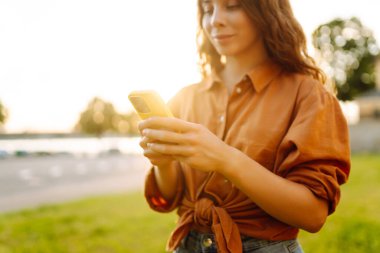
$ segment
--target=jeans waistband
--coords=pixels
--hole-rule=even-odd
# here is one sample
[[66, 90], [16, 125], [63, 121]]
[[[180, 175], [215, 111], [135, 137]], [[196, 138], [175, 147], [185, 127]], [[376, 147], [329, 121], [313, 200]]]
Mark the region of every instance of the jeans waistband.
[[[274, 241], [259, 239], [241, 235], [243, 250], [243, 252], [250, 252], [258, 250], [257, 252], [263, 252], [259, 249], [266, 248], [271, 252], [303, 252], [301, 247], [296, 239], [292, 240], [280, 241]], [[184, 240], [182, 246], [188, 249], [192, 248], [194, 252], [216, 252], [216, 245], [215, 238], [214, 234], [210, 233], [201, 233], [192, 229]], [[263, 249], [265, 251], [266, 253], [267, 251]]]
[[[265, 247], [279, 242], [281, 241], [273, 241], [261, 239], [254, 238], [243, 235], [241, 235], [241, 237], [243, 245], [248, 243], [252, 246], [257, 246], [255, 247], [259, 248]], [[215, 238], [214, 234], [210, 233], [207, 233], [199, 232], [195, 230], [191, 230], [188, 235], [187, 240], [196, 241], [202, 241], [209, 238], [210, 239], [214, 242], [215, 242]]]

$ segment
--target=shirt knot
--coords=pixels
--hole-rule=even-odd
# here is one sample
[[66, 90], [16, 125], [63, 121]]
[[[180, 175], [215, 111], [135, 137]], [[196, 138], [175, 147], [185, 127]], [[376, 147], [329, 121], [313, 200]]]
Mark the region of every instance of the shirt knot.
[[210, 227], [212, 223], [212, 219], [213, 211], [214, 204], [213, 201], [208, 198], [201, 198], [195, 202], [194, 211], [194, 222], [198, 225], [206, 227]]
[[214, 202], [209, 198], [202, 198], [194, 201], [184, 198], [182, 203], [181, 210], [182, 213], [179, 220], [176, 228], [173, 232], [168, 242], [167, 247], [167, 251], [174, 251], [180, 244], [182, 239], [185, 238], [195, 223], [196, 224], [205, 227], [209, 227], [215, 236], [215, 240], [219, 253], [242, 253], [242, 243], [239, 230], [236, 223], [232, 219], [227, 210], [221, 206], [215, 206]]

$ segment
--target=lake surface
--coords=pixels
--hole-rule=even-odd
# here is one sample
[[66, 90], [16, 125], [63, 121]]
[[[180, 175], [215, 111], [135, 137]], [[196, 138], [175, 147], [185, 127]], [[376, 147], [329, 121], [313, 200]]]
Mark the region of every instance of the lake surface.
[[140, 137], [105, 137], [101, 138], [89, 137], [57, 138], [43, 137], [38, 138], [22, 139], [0, 139], [0, 152], [2, 152], [2, 156], [13, 155], [17, 153], [19, 154], [44, 153], [69, 153], [75, 155], [95, 155], [112, 152], [119, 152], [125, 154], [143, 154], [139, 144]]

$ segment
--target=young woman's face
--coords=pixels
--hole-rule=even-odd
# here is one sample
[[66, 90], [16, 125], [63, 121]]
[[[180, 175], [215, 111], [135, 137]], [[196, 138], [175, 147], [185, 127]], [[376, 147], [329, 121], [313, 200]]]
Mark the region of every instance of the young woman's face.
[[258, 43], [261, 43], [261, 38], [257, 28], [256, 28], [251, 20], [240, 4], [238, 0], [200, 0], [202, 5], [203, 13], [202, 26], [206, 35], [219, 54], [227, 56], [237, 56], [258, 47]]

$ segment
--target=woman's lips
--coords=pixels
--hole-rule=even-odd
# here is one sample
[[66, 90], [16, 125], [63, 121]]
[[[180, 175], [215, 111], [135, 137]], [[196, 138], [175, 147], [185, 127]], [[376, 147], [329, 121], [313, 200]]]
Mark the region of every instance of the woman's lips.
[[217, 34], [219, 35], [214, 35], [212, 36], [214, 40], [221, 42], [226, 41], [233, 37], [235, 35], [223, 34]]

